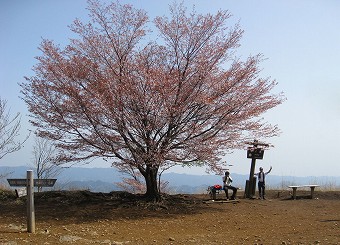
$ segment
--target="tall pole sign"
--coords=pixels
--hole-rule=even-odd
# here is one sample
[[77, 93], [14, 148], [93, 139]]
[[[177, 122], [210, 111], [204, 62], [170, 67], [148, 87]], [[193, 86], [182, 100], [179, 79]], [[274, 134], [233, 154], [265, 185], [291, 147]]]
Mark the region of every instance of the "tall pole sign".
[[31, 233], [35, 233], [35, 218], [34, 199], [34, 185], [33, 172], [32, 170], [28, 170], [27, 173], [27, 216], [27, 232]]
[[246, 183], [245, 196], [248, 198], [253, 198], [256, 183], [256, 179], [254, 179], [256, 160], [257, 159], [263, 159], [265, 147], [269, 147], [269, 144], [258, 142], [258, 140], [254, 140], [253, 142], [244, 142], [249, 145], [252, 145], [247, 148], [247, 158], [251, 158], [251, 166], [250, 170], [249, 179]]
[[33, 170], [27, 170], [27, 178], [25, 179], [7, 179], [8, 182], [10, 186], [22, 187], [26, 186], [27, 200], [27, 232], [31, 233], [35, 233], [35, 218], [34, 197], [34, 186], [41, 187], [53, 187], [56, 181], [56, 179], [34, 179], [33, 176]]

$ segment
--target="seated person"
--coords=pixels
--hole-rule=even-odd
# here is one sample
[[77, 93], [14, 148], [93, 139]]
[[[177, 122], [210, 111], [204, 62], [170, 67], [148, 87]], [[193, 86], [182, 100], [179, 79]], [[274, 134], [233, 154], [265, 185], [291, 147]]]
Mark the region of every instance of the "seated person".
[[229, 199], [228, 191], [229, 189], [233, 190], [233, 193], [231, 197], [231, 200], [235, 200], [237, 191], [237, 188], [231, 185], [232, 181], [233, 181], [228, 170], [227, 172], [226, 170], [225, 174], [226, 175], [222, 177], [223, 179], [223, 184], [224, 182], [223, 188], [225, 191], [227, 199]]

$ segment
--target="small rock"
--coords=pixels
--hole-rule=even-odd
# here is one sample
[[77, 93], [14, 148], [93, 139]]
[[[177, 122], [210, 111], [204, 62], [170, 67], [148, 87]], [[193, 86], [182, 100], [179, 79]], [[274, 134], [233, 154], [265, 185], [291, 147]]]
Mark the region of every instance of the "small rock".
[[111, 245], [112, 244], [110, 240], [105, 240], [99, 243], [103, 244], [107, 244]]
[[113, 241], [112, 240], [111, 245], [122, 245], [123, 243], [124, 242]]
[[66, 236], [61, 236], [59, 240], [61, 242], [74, 242], [82, 239], [82, 238], [77, 236], [65, 235]]

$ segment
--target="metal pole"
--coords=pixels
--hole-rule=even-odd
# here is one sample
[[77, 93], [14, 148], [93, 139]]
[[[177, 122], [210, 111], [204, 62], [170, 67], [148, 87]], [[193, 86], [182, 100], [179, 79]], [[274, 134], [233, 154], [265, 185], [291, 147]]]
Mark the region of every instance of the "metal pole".
[[35, 233], [35, 220], [34, 201], [34, 185], [33, 170], [27, 170], [27, 187], [26, 185], [27, 191], [27, 232], [31, 233]]

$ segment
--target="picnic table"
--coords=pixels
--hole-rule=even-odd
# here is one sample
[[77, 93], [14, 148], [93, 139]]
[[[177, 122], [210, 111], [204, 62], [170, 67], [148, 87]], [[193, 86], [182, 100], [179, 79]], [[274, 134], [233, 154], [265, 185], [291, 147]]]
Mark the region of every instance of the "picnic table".
[[314, 196], [314, 191], [316, 187], [319, 187], [319, 185], [311, 184], [307, 185], [292, 185], [287, 187], [292, 188], [293, 192], [292, 197], [295, 201], [296, 197], [296, 193], [298, 188], [304, 188], [309, 187], [311, 191], [311, 192], [310, 196], [312, 200]]

